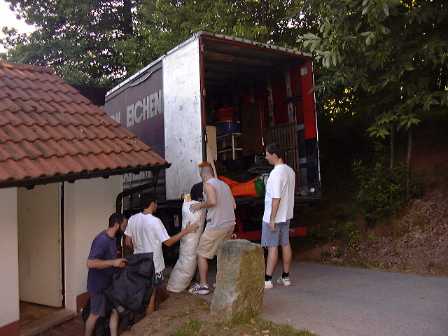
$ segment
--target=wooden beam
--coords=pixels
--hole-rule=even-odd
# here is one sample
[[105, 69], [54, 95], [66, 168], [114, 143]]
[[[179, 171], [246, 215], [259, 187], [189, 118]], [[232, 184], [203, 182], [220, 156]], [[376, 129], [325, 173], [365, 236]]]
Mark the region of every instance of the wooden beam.
[[255, 73], [268, 75], [272, 73], [284, 70], [284, 67], [274, 66], [268, 67], [264, 66], [250, 65], [246, 65], [231, 63], [222, 63], [214, 61], [207, 61], [205, 64], [205, 68], [206, 72], [208, 71], [225, 72], [235, 72], [244, 74], [245, 73]]
[[226, 74], [224, 73], [218, 74], [214, 73], [210, 73], [205, 76], [206, 81], [216, 81], [221, 80], [219, 81], [225, 80], [229, 81], [234, 80], [252, 80], [250, 79], [257, 80], [266, 80], [266, 76], [255, 73], [248, 73], [243, 75], [234, 73], [230, 73]]
[[237, 64], [252, 65], [265, 67], [269, 67], [273, 65], [273, 62], [257, 59], [255, 59], [239, 56], [218, 52], [211, 51], [205, 50], [205, 57], [206, 61], [213, 61], [225, 63]]

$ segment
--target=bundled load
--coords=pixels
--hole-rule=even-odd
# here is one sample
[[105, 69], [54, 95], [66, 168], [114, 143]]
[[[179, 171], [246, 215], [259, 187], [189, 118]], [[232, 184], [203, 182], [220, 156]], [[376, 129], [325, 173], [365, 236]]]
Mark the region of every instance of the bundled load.
[[167, 289], [169, 291], [177, 293], [181, 292], [188, 288], [195, 274], [197, 263], [197, 255], [196, 253], [200, 237], [203, 231], [205, 219], [205, 210], [202, 209], [193, 213], [190, 209], [191, 205], [200, 203], [197, 201], [192, 201], [189, 195], [185, 196], [182, 208], [182, 229], [191, 224], [198, 224], [198, 228], [196, 231], [186, 235], [181, 239], [180, 246], [179, 257], [172, 271], [168, 282]]

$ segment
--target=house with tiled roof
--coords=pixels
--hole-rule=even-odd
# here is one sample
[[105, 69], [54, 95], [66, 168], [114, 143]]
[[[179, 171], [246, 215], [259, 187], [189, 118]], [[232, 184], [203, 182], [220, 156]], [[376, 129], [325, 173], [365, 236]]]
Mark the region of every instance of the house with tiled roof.
[[169, 165], [164, 159], [106, 115], [104, 111], [95, 105], [48, 69], [39, 67], [0, 62], [0, 206], [2, 234], [0, 238], [0, 266], [2, 276], [0, 290], [0, 335], [20, 335], [21, 307], [31, 303], [49, 307], [62, 308], [70, 312], [76, 312], [80, 299], [86, 291], [86, 260], [93, 237], [107, 226], [108, 216], [115, 211], [116, 196], [122, 191], [122, 174], [137, 173], [164, 169]]

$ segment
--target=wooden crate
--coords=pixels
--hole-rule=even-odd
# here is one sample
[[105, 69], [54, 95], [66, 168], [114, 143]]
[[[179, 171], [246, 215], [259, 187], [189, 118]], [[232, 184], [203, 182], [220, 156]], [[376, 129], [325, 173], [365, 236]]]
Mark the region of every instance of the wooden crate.
[[288, 165], [296, 172], [296, 178], [298, 178], [299, 172], [299, 145], [297, 129], [297, 125], [296, 121], [291, 123], [288, 123], [274, 126], [269, 129], [266, 135], [266, 144], [274, 142], [284, 151], [285, 155], [285, 160]]

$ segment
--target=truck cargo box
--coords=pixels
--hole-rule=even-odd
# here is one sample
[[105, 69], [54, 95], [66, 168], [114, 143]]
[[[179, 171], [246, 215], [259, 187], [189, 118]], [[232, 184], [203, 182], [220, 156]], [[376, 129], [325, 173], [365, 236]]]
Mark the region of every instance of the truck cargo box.
[[[319, 164], [318, 134], [312, 60], [310, 56], [298, 51], [231, 37], [202, 32], [196, 34], [118, 85], [107, 93], [105, 107], [107, 113], [135, 134], [171, 163], [171, 167], [158, 175], [157, 190], [160, 198], [171, 202], [177, 200], [195, 184], [200, 182], [197, 166], [199, 162], [208, 160], [215, 164], [218, 174], [244, 181], [257, 176], [266, 176], [270, 169], [262, 159], [265, 145], [270, 142], [277, 142], [286, 153], [286, 162], [297, 172], [296, 197], [298, 202], [319, 199], [321, 190]], [[153, 180], [153, 176], [147, 174], [133, 175], [125, 176], [124, 189], [133, 188]], [[241, 218], [245, 216], [243, 207], [262, 205], [262, 198], [252, 197], [243, 197], [237, 200], [241, 207]], [[254, 228], [259, 220], [258, 214], [254, 220]]]

